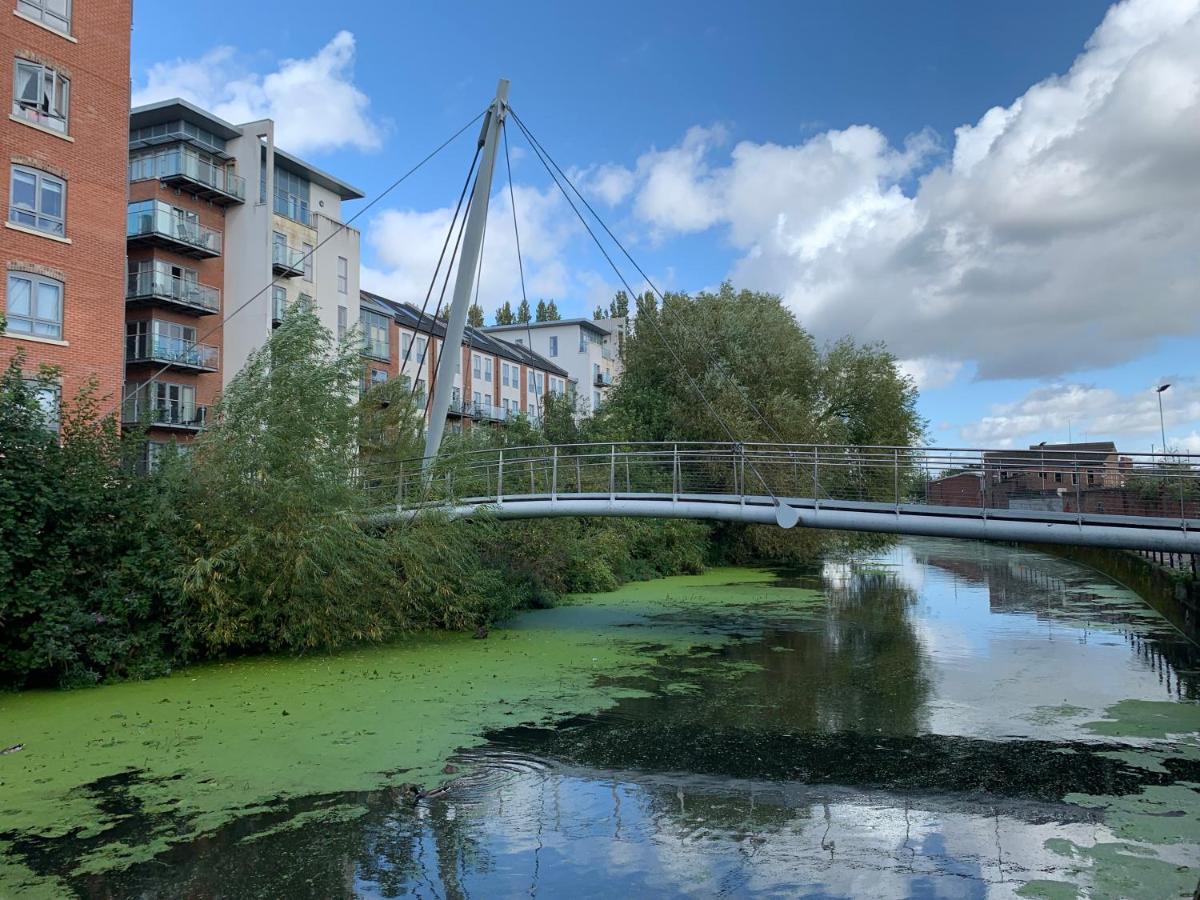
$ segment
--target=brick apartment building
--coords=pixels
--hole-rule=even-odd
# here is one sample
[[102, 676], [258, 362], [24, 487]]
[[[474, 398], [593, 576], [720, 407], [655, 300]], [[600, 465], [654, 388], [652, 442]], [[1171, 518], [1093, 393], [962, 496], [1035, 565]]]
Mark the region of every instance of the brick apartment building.
[[57, 387], [42, 394], [49, 411], [62, 395], [71, 396], [93, 375], [109, 410], [118, 404], [123, 380], [124, 274], [124, 214], [127, 186], [125, 125], [129, 110], [131, 0], [8, 0], [8, 9], [0, 17], [0, 53], [7, 62], [11, 86], [9, 114], [0, 125], [6, 212], [0, 253], [5, 271], [3, 310], [7, 325], [0, 337], [0, 364], [6, 365], [21, 350], [25, 355], [24, 370], [32, 375], [45, 363], [60, 371]]
[[[568, 371], [529, 349], [467, 325], [459, 350], [450, 406], [448, 430], [459, 431], [477, 424], [501, 423], [521, 414], [535, 422], [541, 419], [543, 398], [548, 394], [564, 397], [571, 387]], [[360, 293], [361, 318], [368, 382], [379, 382], [401, 377], [409, 385], [415, 384], [418, 396], [425, 396], [431, 390], [445, 335], [444, 321], [421, 316], [417, 308], [364, 291]]]

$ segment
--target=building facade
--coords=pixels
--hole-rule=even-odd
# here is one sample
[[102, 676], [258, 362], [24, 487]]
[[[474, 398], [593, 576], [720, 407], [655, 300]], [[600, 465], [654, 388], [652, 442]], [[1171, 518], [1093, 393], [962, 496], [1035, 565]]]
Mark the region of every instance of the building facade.
[[7, 62], [11, 86], [9, 114], [0, 125], [6, 211], [1, 254], [5, 271], [3, 310], [5, 326], [0, 338], [0, 365], [23, 352], [23, 370], [34, 376], [42, 365], [54, 366], [59, 374], [51, 385], [39, 386], [48, 413], [53, 416], [62, 395], [71, 396], [92, 377], [97, 380], [102, 411], [113, 411], [119, 403], [123, 378], [124, 274], [125, 246], [123, 224], [127, 185], [125, 127], [129, 105], [131, 0], [8, 0], [0, 31], [0, 53]]
[[183, 100], [176, 99], [136, 108], [128, 116], [128, 182], [124, 422], [149, 428], [151, 454], [164, 440], [188, 438], [206, 425], [209, 407], [295, 303], [311, 303], [325, 326], [335, 333], [358, 319], [359, 232], [341, 225], [341, 201], [363, 197], [360, 191], [276, 147], [270, 119], [235, 126]]
[[[479, 424], [502, 423], [521, 415], [536, 423], [541, 421], [545, 395], [565, 397], [570, 387], [568, 370], [526, 348], [467, 325], [462, 344], [458, 349], [449, 412], [449, 429], [456, 432]], [[444, 346], [445, 322], [427, 315], [422, 317], [418, 308], [363, 291], [360, 302], [367, 384], [398, 378], [415, 387], [417, 398], [427, 398], [436, 381], [436, 369]]]
[[601, 320], [573, 319], [548, 322], [494, 326], [483, 329], [484, 333], [530, 349], [568, 372], [580, 414], [595, 413], [606, 401], [611, 387], [622, 371], [620, 352], [628, 321], [621, 317]]

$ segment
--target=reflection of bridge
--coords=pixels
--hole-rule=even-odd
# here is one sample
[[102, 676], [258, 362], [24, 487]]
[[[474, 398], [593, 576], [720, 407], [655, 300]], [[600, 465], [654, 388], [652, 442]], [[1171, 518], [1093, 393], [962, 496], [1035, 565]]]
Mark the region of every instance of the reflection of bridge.
[[[432, 507], [463, 517], [485, 510], [498, 518], [589, 516], [688, 518], [855, 531], [1200, 553], [1200, 518], [1192, 517], [1200, 489], [1200, 468], [1187, 457], [1138, 456], [1123, 464], [1119, 477], [1148, 496], [1144, 507], [1127, 503], [1120, 514], [1090, 511], [1078, 501], [1073, 512], [1027, 508], [1000, 507], [986, 489], [974, 505], [930, 503], [929, 484], [948, 469], [975, 471], [984, 479], [983, 451], [815, 445], [715, 443], [617, 443], [523, 447], [440, 455], [434, 460], [414, 460], [401, 472], [394, 500], [397, 515], [407, 518]], [[1073, 494], [1082, 498], [1085, 473], [1095, 469], [1093, 460], [1080, 460]], [[987, 462], [993, 466], [998, 455], [992, 451]]]

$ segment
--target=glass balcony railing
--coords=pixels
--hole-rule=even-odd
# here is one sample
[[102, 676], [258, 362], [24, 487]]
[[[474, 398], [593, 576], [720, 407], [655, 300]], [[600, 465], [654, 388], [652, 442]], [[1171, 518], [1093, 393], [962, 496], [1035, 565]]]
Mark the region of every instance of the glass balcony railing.
[[127, 215], [127, 237], [131, 240], [144, 240], [149, 242], [166, 244], [187, 254], [204, 257], [221, 255], [222, 237], [220, 232], [200, 224], [181, 210], [159, 201], [144, 201], [130, 204]]
[[152, 333], [126, 335], [126, 363], [149, 362], [167, 364], [177, 368], [204, 371], [216, 371], [218, 367], [218, 349], [210, 345], [195, 343], [178, 338]]
[[199, 430], [206, 426], [208, 407], [185, 403], [157, 401], [149, 397], [147, 391], [140, 391], [132, 396], [125, 397], [122, 413], [123, 423], [127, 425], [174, 428], [189, 430]]
[[308, 201], [295, 195], [277, 189], [275, 192], [273, 208], [275, 213], [307, 226], [312, 226], [311, 212]]
[[220, 290], [197, 282], [157, 270], [128, 273], [126, 301], [163, 300], [167, 305], [183, 307], [189, 312], [205, 314], [220, 312]]
[[[156, 176], [168, 183], [183, 181], [188, 183], [209, 199], [217, 200], [225, 199], [244, 203], [245, 193], [245, 179], [237, 175], [226, 166], [220, 166], [203, 159], [196, 153], [185, 150], [156, 156]], [[132, 181], [135, 165], [142, 160], [130, 160]]]
[[290, 276], [301, 275], [304, 271], [304, 252], [281, 243], [273, 243], [272, 248], [272, 262], [275, 273]]

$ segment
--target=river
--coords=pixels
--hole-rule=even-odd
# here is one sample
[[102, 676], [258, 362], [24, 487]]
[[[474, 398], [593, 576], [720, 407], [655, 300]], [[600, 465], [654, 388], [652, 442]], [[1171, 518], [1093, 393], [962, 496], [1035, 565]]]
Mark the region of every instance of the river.
[[1023, 549], [913, 538], [867, 560], [786, 573], [733, 569], [643, 583], [520, 616], [482, 640], [447, 634], [327, 657], [249, 660], [191, 668], [164, 679], [64, 693], [34, 692], [0, 697], [0, 746], [22, 748], [0, 756], [0, 896], [167, 897], [928, 897], [1190, 897], [1200, 875], [1200, 652], [1133, 593], [1079, 565]]

